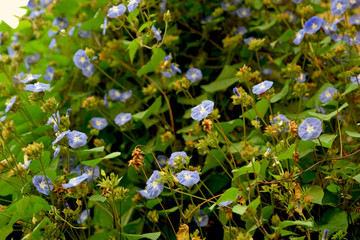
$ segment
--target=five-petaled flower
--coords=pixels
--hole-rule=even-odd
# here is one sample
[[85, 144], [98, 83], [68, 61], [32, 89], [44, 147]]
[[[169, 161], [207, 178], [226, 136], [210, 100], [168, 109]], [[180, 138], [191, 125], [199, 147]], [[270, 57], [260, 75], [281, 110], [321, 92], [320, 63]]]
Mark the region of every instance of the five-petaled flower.
[[331, 9], [331, 13], [334, 15], [341, 15], [350, 7], [349, 2], [349, 0], [336, 0], [332, 2]]
[[311, 17], [305, 24], [304, 27], [305, 33], [309, 34], [313, 34], [317, 32], [322, 26], [324, 21], [323, 19], [317, 16], [313, 16], [315, 17]]
[[188, 80], [193, 83], [194, 83], [201, 80], [202, 78], [202, 74], [201, 70], [200, 70], [196, 68], [190, 68], [186, 73], [185, 75]]
[[338, 93], [338, 90], [332, 87], [328, 87], [325, 91], [320, 94], [319, 98], [322, 103], [326, 103], [332, 100], [332, 98], [334, 94], [334, 93]]
[[192, 171], [182, 170], [177, 176], [179, 183], [187, 187], [191, 187], [192, 186], [200, 181], [200, 177], [198, 172], [196, 171]]
[[108, 12], [107, 15], [107, 17], [112, 18], [116, 18], [123, 15], [126, 10], [126, 8], [123, 4], [119, 4], [119, 5], [111, 7]]
[[130, 121], [132, 117], [131, 113], [119, 113], [115, 118], [115, 123], [120, 126], [121, 126]]
[[86, 145], [87, 141], [87, 135], [84, 133], [74, 130], [69, 132], [66, 135], [69, 140], [69, 146], [73, 148], [78, 148], [83, 146]]
[[96, 129], [99, 130], [101, 130], [105, 128], [108, 124], [107, 120], [104, 118], [95, 117], [91, 119], [91, 126]]
[[195, 120], [200, 121], [207, 117], [208, 115], [212, 113], [214, 106], [214, 102], [213, 102], [209, 100], [203, 100], [202, 103], [191, 109], [191, 117]]
[[252, 92], [255, 94], [259, 95], [264, 93], [270, 89], [272, 87], [273, 83], [274, 82], [266, 80], [262, 82], [254, 86], [253, 85]]
[[41, 77], [43, 75], [39, 74], [29, 74], [26, 76], [27, 77], [20, 81], [20, 82], [24, 83], [28, 83], [37, 79]]
[[51, 179], [47, 176], [46, 175], [46, 179], [44, 175], [38, 175], [33, 177], [32, 181], [37, 190], [42, 193], [46, 195], [49, 195], [50, 191], [54, 190], [53, 189], [53, 185]]
[[281, 133], [285, 132], [285, 133], [289, 130], [290, 120], [288, 118], [281, 114], [278, 115], [272, 119], [271, 124], [271, 125], [276, 127], [276, 131], [279, 133]]
[[322, 121], [316, 118], [310, 117], [308, 117], [302, 122], [298, 128], [298, 134], [301, 139], [305, 141], [311, 141], [319, 137], [322, 131]]
[[199, 215], [195, 216], [194, 218], [197, 225], [197, 226], [201, 227], [205, 227], [208, 223], [209, 219], [209, 216], [202, 210], [200, 210]]

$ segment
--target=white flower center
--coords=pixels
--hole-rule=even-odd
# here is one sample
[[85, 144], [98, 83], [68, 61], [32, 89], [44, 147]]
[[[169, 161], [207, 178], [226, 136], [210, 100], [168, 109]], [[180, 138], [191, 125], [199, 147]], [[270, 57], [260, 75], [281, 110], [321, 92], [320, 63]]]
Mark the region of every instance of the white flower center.
[[92, 171], [90, 170], [86, 170], [87, 175], [91, 176], [92, 175]]
[[264, 83], [260, 83], [262, 84], [258, 87], [261, 89], [265, 88], [265, 84]]
[[244, 11], [243, 9], [242, 14], [244, 17], [247, 13], [247, 11], [245, 10]]
[[34, 84], [34, 87], [37, 89], [41, 89], [41, 86], [39, 82], [38, 82]]
[[120, 94], [117, 90], [115, 93], [116, 98], [117, 97], [121, 96], [120, 95]]
[[186, 174], [184, 178], [187, 180], [189, 180], [191, 178], [190, 174]]
[[337, 9], [338, 10], [342, 8], [342, 4], [340, 3], [338, 3], [336, 7]]
[[102, 124], [100, 120], [97, 120], [96, 123], [97, 126], [100, 126]]
[[202, 114], [204, 114], [206, 111], [206, 109], [202, 106], [201, 105], [200, 112]]
[[313, 130], [313, 126], [308, 125], [307, 128], [306, 132], [307, 131], [309, 133], [311, 133]]
[[196, 73], [192, 73], [191, 76], [192, 78], [196, 78], [197, 76], [197, 74]]
[[327, 91], [325, 94], [325, 95], [327, 98], [331, 97], [331, 93]]
[[81, 63], [84, 63], [86, 61], [85, 57], [81, 57], [80, 60]]
[[317, 24], [313, 23], [312, 25], [312, 29], [315, 30], [317, 28]]
[[40, 182], [39, 186], [41, 187], [39, 188], [44, 188], [46, 184], [45, 183], [43, 180], [42, 182]]
[[80, 140], [79, 136], [75, 136], [73, 139], [74, 142], [76, 142]]
[[123, 122], [126, 121], [126, 117], [124, 116], [122, 116], [121, 119]]
[[156, 188], [158, 184], [157, 183], [155, 180], [153, 183], [152, 181], [152, 185], [155, 189]]

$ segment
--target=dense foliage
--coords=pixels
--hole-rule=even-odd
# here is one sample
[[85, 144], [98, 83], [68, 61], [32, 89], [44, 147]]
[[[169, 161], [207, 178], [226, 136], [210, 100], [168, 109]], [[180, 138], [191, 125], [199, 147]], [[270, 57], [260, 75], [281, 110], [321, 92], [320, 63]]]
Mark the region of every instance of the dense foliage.
[[360, 239], [360, 190], [359, 140], [360, 80], [360, 31], [359, 0], [229, 0], [217, 1], [191, 0], [187, 1], [165, 0], [29, 0], [27, 12], [16, 29], [0, 23], [0, 197], [0, 239], [192, 239]]

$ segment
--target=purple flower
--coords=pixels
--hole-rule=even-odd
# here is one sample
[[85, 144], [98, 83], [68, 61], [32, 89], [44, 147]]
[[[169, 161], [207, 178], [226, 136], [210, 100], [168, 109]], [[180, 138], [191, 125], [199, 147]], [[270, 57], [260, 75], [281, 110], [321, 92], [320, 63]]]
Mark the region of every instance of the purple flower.
[[354, 15], [352, 15], [349, 19], [349, 23], [355, 25], [360, 25], [360, 15], [356, 14]]
[[53, 114], [52, 115], [48, 120], [46, 124], [47, 125], [53, 124], [54, 132], [57, 132], [59, 128], [58, 126], [58, 122], [60, 125], [60, 115], [58, 110], [56, 114], [55, 113]]
[[153, 199], [160, 195], [164, 188], [164, 183], [160, 183], [159, 181], [161, 178], [158, 170], [155, 170], [148, 180], [147, 182], [146, 191], [149, 199]]
[[160, 31], [157, 29], [152, 25], [151, 28], [152, 26], [152, 30], [154, 35], [159, 42], [163, 39], [162, 38], [160, 34]]
[[68, 19], [64, 16], [62, 17], [56, 17], [53, 22], [52, 25], [54, 26], [58, 26], [59, 28], [59, 30], [65, 29], [68, 25]]
[[74, 187], [78, 185], [82, 182], [88, 178], [88, 177], [87, 173], [85, 173], [80, 176], [70, 179], [68, 183], [67, 184], [63, 184], [61, 185], [65, 188], [69, 188]]
[[50, 50], [54, 48], [56, 44], [56, 42], [57, 42], [55, 38], [52, 38], [51, 43], [50, 41], [49, 48]]
[[202, 103], [191, 109], [191, 117], [195, 120], [200, 121], [208, 116], [208, 115], [212, 113], [214, 106], [214, 102], [207, 100], [203, 100]]
[[202, 227], [206, 226], [208, 224], [209, 218], [207, 214], [202, 210], [200, 210], [199, 215], [195, 216], [194, 219], [195, 217], [195, 221], [197, 225], [197, 226]]
[[155, 160], [156, 166], [158, 166], [160, 168], [164, 168], [166, 166], [168, 159], [165, 155], [158, 155], [156, 159], [158, 160], [156, 162]]
[[106, 35], [106, 31], [107, 25], [108, 20], [106, 16], [104, 19], [103, 26], [103, 30], [102, 34], [105, 35]]
[[240, 97], [241, 95], [238, 89], [239, 88], [234, 87], [233, 89], [233, 93], [237, 96]]
[[338, 42], [342, 40], [342, 37], [338, 34], [331, 34], [331, 37], [333, 41]]
[[296, 36], [293, 42], [295, 45], [299, 45], [303, 39], [305, 34], [305, 30], [303, 29], [301, 29], [296, 35]]
[[276, 130], [278, 133], [283, 133], [283, 130], [286, 133], [288, 131], [290, 123], [290, 120], [288, 118], [281, 114], [278, 115], [272, 119], [271, 124], [272, 126], [276, 126], [277, 127]]
[[37, 92], [41, 92], [46, 90], [50, 88], [50, 84], [40, 83], [41, 82], [37, 82], [34, 84], [27, 84], [24, 89], [26, 91]]
[[39, 16], [44, 13], [44, 9], [38, 10], [36, 9], [32, 11], [31, 12], [29, 16], [31, 19], [35, 18]]
[[65, 135], [68, 137], [69, 141], [69, 146], [73, 148], [78, 148], [83, 146], [86, 145], [87, 141], [87, 135], [84, 133], [74, 130], [69, 132]]
[[5, 114], [8, 113], [14, 104], [16, 100], [16, 96], [12, 97], [10, 101], [7, 103], [6, 104]]
[[327, 229], [325, 229], [323, 233], [322, 238], [321, 240], [327, 240], [328, 238], [329, 232], [331, 232]]
[[350, 79], [352, 83], [359, 85], [360, 81], [360, 75], [356, 75], [358, 76], [352, 76]]
[[328, 87], [325, 91], [321, 93], [319, 97], [321, 102], [324, 103], [326, 103], [332, 100], [333, 94], [338, 92], [338, 90], [332, 87]]
[[292, 0], [292, 2], [298, 4], [302, 3], [303, 0]]
[[68, 131], [65, 131], [59, 134], [57, 137], [52, 143], [54, 145], [58, 142], [66, 135], [70, 132], [70, 130], [66, 130]]
[[105, 118], [101, 118], [95, 117], [91, 119], [91, 126], [96, 129], [99, 130], [101, 130], [105, 128], [108, 124], [107, 120]]
[[186, 73], [186, 77], [190, 82], [194, 83], [201, 80], [203, 76], [202, 77], [202, 73], [201, 70], [200, 70], [196, 68], [190, 68]]
[[119, 101], [124, 102], [129, 99], [132, 95], [132, 90], [128, 90], [130, 91], [126, 91], [122, 93], [121, 93]]
[[91, 211], [86, 209], [85, 210], [84, 209], [80, 215], [79, 219], [77, 221], [78, 224], [80, 224], [84, 222], [85, 222], [85, 221], [88, 217], [88, 211]]
[[84, 165], [78, 165], [76, 168], [71, 171], [71, 173], [78, 173], [76, 174], [80, 175], [84, 173], [87, 174], [87, 178], [86, 180], [87, 182], [91, 182], [99, 177], [100, 173], [100, 170], [98, 166], [93, 167]]
[[316, 118], [310, 117], [308, 117], [302, 122], [298, 128], [298, 134], [301, 139], [305, 141], [311, 141], [319, 137], [322, 131], [322, 121]]
[[130, 0], [129, 4], [127, 6], [129, 12], [130, 12], [134, 11], [140, 2], [142, 0]]
[[196, 171], [192, 171], [182, 170], [177, 176], [177, 178], [180, 184], [186, 186], [186, 187], [190, 187], [199, 182], [200, 181], [200, 177], [198, 172]]
[[305, 23], [304, 27], [305, 33], [309, 34], [313, 34], [317, 32], [323, 24], [323, 20], [324, 21], [322, 18], [315, 16], [313, 17], [312, 17]]
[[274, 71], [270, 68], [265, 68], [261, 70], [261, 74], [266, 75], [271, 75], [273, 72]]
[[332, 2], [331, 9], [331, 13], [334, 15], [341, 15], [350, 7], [349, 2], [349, 0], [336, 0]]
[[87, 77], [91, 77], [93, 75], [94, 71], [94, 66], [93, 64], [89, 62], [83, 69], [82, 67], [82, 74]]
[[336, 20], [331, 24], [330, 29], [332, 32], [338, 31], [337, 30], [337, 24], [342, 21], [346, 19], [343, 17], [341, 18]]
[[[42, 193], [46, 195], [49, 195], [50, 191], [54, 190], [53, 189], [53, 185], [51, 179], [47, 176], [46, 175], [46, 179], [44, 175], [38, 175], [33, 177], [32, 181], [37, 190]], [[46, 180], [47, 178], [47, 182]], [[50, 190], [49, 188], [50, 186]]]
[[235, 11], [235, 13], [238, 17], [243, 18], [249, 17], [251, 16], [251, 12], [249, 8], [242, 7]]
[[82, 69], [88, 66], [90, 62], [90, 60], [86, 54], [84, 50], [80, 49], [74, 54], [73, 61], [76, 66], [80, 69]]
[[49, 66], [47, 66], [46, 72], [43, 78], [48, 81], [52, 81], [54, 76], [55, 70], [53, 67]]
[[302, 83], [306, 81], [306, 76], [307, 78], [308, 73], [300, 73], [299, 77], [295, 79], [297, 82]]
[[115, 120], [114, 120], [117, 125], [121, 126], [130, 121], [132, 117], [131, 113], [119, 113], [115, 118]]
[[181, 160], [182, 162], [182, 163], [186, 164], [186, 159], [184, 159], [188, 157], [186, 153], [187, 152], [181, 151], [180, 152], [176, 152], [172, 153], [169, 160], [168, 165], [172, 167], [176, 167], [176, 164], [175, 159], [177, 160]]
[[108, 12], [107, 15], [107, 17], [112, 18], [116, 18], [123, 15], [126, 10], [126, 8], [123, 4], [119, 4], [119, 5], [111, 7]]
[[28, 83], [37, 79], [41, 77], [43, 75], [39, 74], [29, 74], [26, 76], [27, 77], [20, 81], [20, 82], [24, 83]]
[[91, 37], [91, 34], [90, 30], [87, 31], [80, 29], [78, 30], [78, 34], [81, 38], [86, 39]]
[[241, 26], [240, 26], [236, 29], [235, 34], [236, 35], [243, 35], [247, 33], [248, 31], [245, 27]]
[[264, 81], [254, 86], [253, 85], [252, 92], [255, 94], [259, 95], [264, 93], [270, 89], [272, 87], [273, 83], [274, 82], [266, 80]]
[[61, 149], [60, 146], [56, 146], [58, 147], [56, 148], [54, 153], [53, 156], [54, 161], [58, 156], [60, 152]]
[[121, 93], [120, 91], [115, 89], [111, 89], [110, 91], [109, 89], [109, 94], [110, 98], [114, 101], [121, 101]]

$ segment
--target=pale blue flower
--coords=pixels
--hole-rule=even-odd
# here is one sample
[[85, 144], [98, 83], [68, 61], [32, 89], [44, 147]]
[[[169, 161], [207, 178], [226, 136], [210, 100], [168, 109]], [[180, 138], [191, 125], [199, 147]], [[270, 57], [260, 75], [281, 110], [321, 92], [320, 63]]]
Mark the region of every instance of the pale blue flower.
[[163, 39], [162, 38], [160, 34], [160, 31], [157, 29], [152, 25], [151, 27], [154, 35], [159, 42]]
[[58, 110], [57, 113], [52, 114], [48, 120], [46, 124], [47, 125], [53, 124], [54, 132], [57, 132], [59, 128], [58, 125], [59, 123], [60, 125], [60, 115]]
[[52, 38], [51, 43], [50, 41], [49, 48], [50, 50], [54, 48], [56, 44], [57, 41], [56, 38]]
[[333, 94], [338, 92], [338, 90], [332, 87], [328, 87], [326, 90], [319, 95], [320, 100], [322, 103], [326, 103], [332, 100]]
[[199, 215], [195, 216], [194, 218], [197, 225], [197, 226], [201, 227], [205, 227], [208, 223], [209, 219], [209, 216], [202, 210], [200, 210]]
[[305, 31], [306, 30], [302, 29], [296, 34], [296, 36], [293, 42], [295, 45], [299, 45], [302, 41], [304, 37], [305, 33]]
[[252, 92], [255, 94], [259, 95], [264, 93], [270, 89], [272, 87], [273, 83], [274, 82], [266, 80], [262, 82], [254, 86], [253, 85]]
[[54, 77], [55, 73], [55, 69], [53, 67], [49, 66], [47, 66], [46, 72], [43, 78], [48, 81], [52, 81]]
[[168, 164], [168, 165], [172, 167], [176, 167], [176, 164], [175, 159], [177, 160], [181, 160], [181, 162], [185, 164], [186, 163], [186, 159], [184, 159], [188, 157], [186, 153], [187, 152], [181, 151], [179, 152], [173, 152], [170, 157]]
[[349, 23], [355, 25], [360, 25], [360, 15], [356, 14], [352, 15], [349, 19]]
[[285, 132], [285, 133], [289, 130], [290, 120], [288, 118], [281, 114], [278, 115], [272, 119], [271, 124], [272, 126], [276, 126], [277, 127], [276, 130], [278, 133], [282, 133]]
[[20, 82], [24, 83], [28, 83], [35, 80], [40, 78], [42, 75], [40, 74], [29, 74], [26, 76], [27, 77], [20, 81]]
[[[45, 179], [45, 176], [43, 175], [38, 175], [33, 177], [32, 181], [37, 190], [42, 193], [46, 195], [49, 195], [50, 191], [52, 191], [54, 187], [53, 188], [53, 184], [51, 180], [47, 175]], [[46, 180], [47, 178], [47, 182]]]
[[240, 26], [236, 29], [235, 34], [236, 35], [243, 35], [247, 33], [248, 31], [245, 27], [241, 26]]
[[327, 229], [325, 229], [323, 233], [322, 238], [321, 240], [328, 240], [329, 232], [331, 232]]
[[111, 7], [108, 12], [107, 15], [107, 17], [112, 18], [116, 18], [123, 15], [126, 10], [126, 8], [123, 4], [119, 4], [119, 5]]
[[82, 182], [86, 180], [88, 177], [87, 173], [85, 173], [80, 176], [70, 179], [68, 183], [66, 184], [62, 184], [62, 187], [67, 188], [69, 188], [74, 187], [78, 185]]
[[194, 83], [201, 80], [203, 76], [202, 77], [202, 73], [200, 69], [194, 68], [190, 68], [186, 73], [186, 77], [190, 82]]
[[90, 30], [84, 31], [86, 30], [79, 29], [78, 32], [78, 34], [81, 38], [86, 39], [91, 37], [91, 32]]
[[200, 181], [200, 177], [198, 172], [196, 171], [192, 171], [182, 170], [177, 176], [177, 178], [180, 184], [186, 186], [186, 187], [190, 187], [199, 182]]
[[54, 161], [58, 156], [59, 154], [61, 149], [60, 146], [57, 146], [57, 147], [54, 152], [53, 157]]
[[90, 60], [86, 54], [84, 50], [80, 49], [74, 54], [73, 61], [76, 66], [80, 69], [82, 69], [88, 66], [90, 62]]
[[148, 196], [151, 199], [153, 199], [160, 195], [164, 188], [164, 183], [160, 183], [159, 181], [161, 178], [158, 170], [155, 170], [148, 180], [147, 179], [147, 184], [146, 189]]
[[115, 118], [115, 120], [114, 120], [117, 125], [121, 126], [130, 121], [132, 117], [131, 113], [119, 113]]
[[73, 148], [78, 148], [83, 146], [86, 145], [87, 141], [87, 135], [84, 133], [74, 130], [69, 132], [66, 135], [69, 140], [69, 146]]
[[128, 5], [127, 6], [129, 12], [131, 12], [135, 10], [140, 2], [142, 1], [140, 0], [130, 0]]
[[5, 115], [7, 113], [8, 113], [14, 104], [16, 100], [16, 96], [15, 96], [13, 97], [12, 97], [8, 103], [6, 103]]
[[352, 76], [350, 79], [352, 83], [359, 85], [360, 81], [360, 74], [356, 76]]
[[109, 94], [110, 98], [114, 101], [121, 101], [121, 93], [120, 91], [115, 89], [111, 89], [110, 91], [109, 89]]
[[77, 221], [78, 224], [80, 224], [84, 222], [85, 222], [88, 217], [88, 210], [89, 212], [91, 211], [86, 209], [82, 211], [78, 220]]
[[103, 30], [102, 34], [105, 35], [106, 35], [106, 32], [108, 20], [106, 16], [104, 19], [103, 26]]
[[105, 118], [101, 118], [95, 117], [91, 119], [91, 126], [96, 129], [99, 130], [101, 130], [105, 128], [108, 124], [107, 120]]
[[298, 134], [301, 139], [305, 141], [311, 141], [319, 137], [322, 131], [322, 121], [316, 118], [311, 117], [307, 117], [299, 126], [298, 129]]
[[302, 83], [306, 81], [306, 77], [308, 76], [308, 73], [300, 73], [299, 78], [298, 76], [295, 80], [298, 82]]
[[243, 18], [249, 17], [251, 16], [251, 12], [249, 8], [242, 7], [242, 8], [237, 9], [235, 12], [235, 13], [238, 17]]
[[91, 77], [93, 75], [94, 71], [94, 66], [93, 64], [89, 62], [86, 66], [81, 69], [82, 70], [82, 74], [87, 77]]
[[58, 26], [59, 28], [59, 30], [65, 29], [68, 25], [68, 19], [64, 16], [62, 17], [56, 17], [53, 22], [52, 25], [54, 26]]
[[207, 100], [203, 100], [202, 103], [191, 109], [191, 115], [192, 119], [199, 121], [200, 121], [205, 118], [210, 114], [212, 113], [214, 106], [214, 102]]
[[70, 130], [66, 130], [68, 131], [65, 131], [59, 134], [57, 137], [52, 143], [54, 145], [58, 142], [65, 136], [70, 132]]
[[349, 2], [349, 0], [336, 0], [332, 2], [331, 7], [331, 13], [334, 15], [341, 15], [350, 7]]
[[24, 89], [26, 91], [37, 92], [41, 92], [46, 90], [50, 88], [50, 84], [40, 83], [41, 82], [37, 82], [34, 84], [27, 84]]
[[313, 34], [317, 32], [321, 27], [323, 24], [323, 19], [317, 16], [313, 16], [315, 17], [311, 17], [305, 24], [304, 27], [305, 33], [309, 34]]

